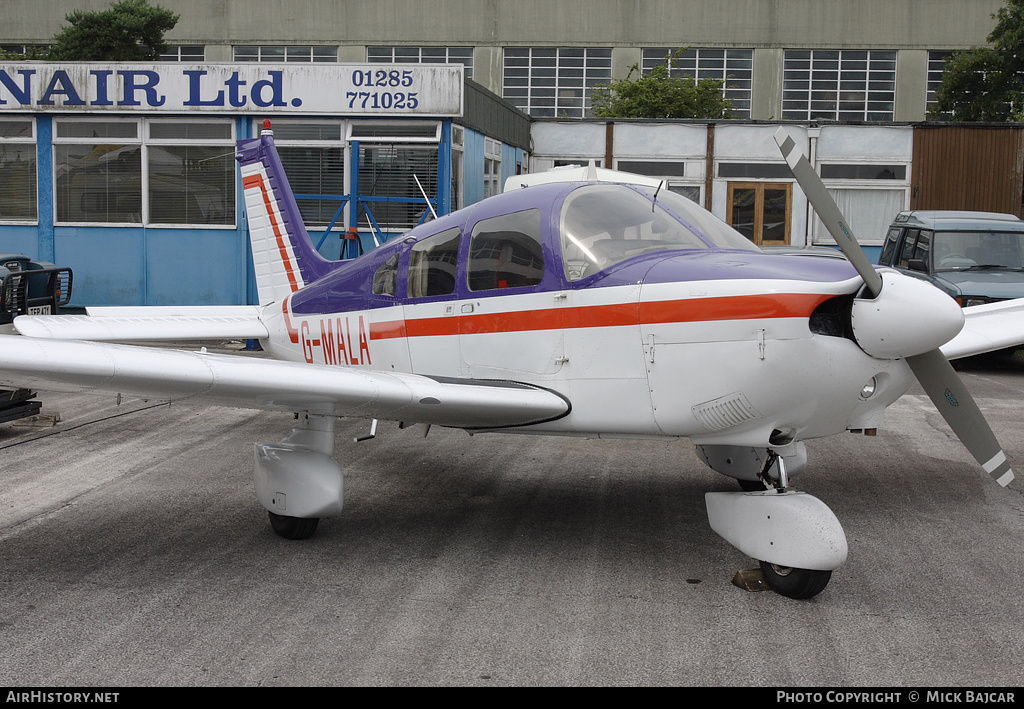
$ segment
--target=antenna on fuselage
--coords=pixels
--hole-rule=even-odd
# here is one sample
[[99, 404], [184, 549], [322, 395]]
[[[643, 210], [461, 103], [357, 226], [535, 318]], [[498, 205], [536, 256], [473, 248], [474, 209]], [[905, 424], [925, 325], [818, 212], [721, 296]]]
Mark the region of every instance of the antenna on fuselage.
[[653, 196], [652, 207], [652, 214], [654, 211], [657, 198], [662, 186], [666, 183], [662, 179], [659, 183]]
[[369, 214], [364, 212], [367, 221], [370, 228], [371, 233], [371, 237], [373, 238], [376, 247], [380, 247], [380, 242], [377, 237], [376, 231], [374, 227], [373, 222], [370, 217]]
[[415, 180], [418, 187], [432, 214], [434, 219], [438, 219], [438, 216], [432, 205], [415, 173], [413, 173], [414, 180]]

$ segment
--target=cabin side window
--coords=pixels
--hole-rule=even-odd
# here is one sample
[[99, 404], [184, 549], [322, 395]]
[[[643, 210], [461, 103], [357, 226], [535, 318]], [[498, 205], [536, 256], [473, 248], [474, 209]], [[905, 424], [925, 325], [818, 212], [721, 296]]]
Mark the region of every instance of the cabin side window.
[[397, 275], [399, 259], [399, 254], [396, 253], [381, 265], [374, 273], [372, 285], [372, 293], [378, 295], [395, 296], [397, 289]]
[[471, 291], [480, 291], [533, 286], [539, 284], [544, 274], [544, 260], [541, 242], [541, 219], [539, 210], [531, 209], [482, 220], [475, 225], [471, 237], [467, 270], [468, 284]]
[[452, 294], [455, 290], [458, 249], [461, 232], [458, 228], [453, 228], [430, 237], [413, 245], [410, 253], [408, 279], [408, 297], [440, 296]]

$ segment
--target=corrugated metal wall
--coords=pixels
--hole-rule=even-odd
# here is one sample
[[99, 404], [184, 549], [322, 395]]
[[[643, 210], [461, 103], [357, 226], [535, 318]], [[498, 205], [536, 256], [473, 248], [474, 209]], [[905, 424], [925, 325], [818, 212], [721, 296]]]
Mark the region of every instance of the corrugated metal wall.
[[1022, 200], [1024, 196], [1024, 127], [1013, 125], [968, 126], [964, 125], [923, 125], [915, 126], [910, 209], [948, 209], [1002, 212], [1022, 216]]

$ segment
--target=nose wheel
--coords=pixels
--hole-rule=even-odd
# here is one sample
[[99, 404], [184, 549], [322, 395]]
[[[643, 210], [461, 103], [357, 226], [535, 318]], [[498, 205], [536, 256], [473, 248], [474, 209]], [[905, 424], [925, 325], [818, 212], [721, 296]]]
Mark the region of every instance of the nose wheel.
[[761, 561], [760, 566], [766, 582], [773, 590], [781, 595], [795, 599], [808, 599], [820, 593], [827, 585], [832, 574], [831, 570], [816, 570], [787, 567]]
[[274, 532], [280, 537], [291, 540], [300, 540], [309, 538], [314, 534], [318, 526], [319, 518], [301, 518], [279, 515], [268, 511], [270, 523]]

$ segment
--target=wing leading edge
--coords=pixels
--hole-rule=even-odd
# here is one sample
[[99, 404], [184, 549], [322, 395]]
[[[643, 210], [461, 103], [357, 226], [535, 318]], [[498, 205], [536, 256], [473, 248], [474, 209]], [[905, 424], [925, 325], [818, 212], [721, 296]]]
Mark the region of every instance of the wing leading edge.
[[14, 326], [22, 335], [50, 339], [100, 341], [170, 341], [216, 339], [259, 339], [268, 337], [268, 332], [260, 317], [261, 308], [254, 306], [195, 306], [189, 307], [148, 306], [132, 307], [90, 308], [87, 315], [65, 315], [21, 316], [14, 319]]
[[41, 388], [62, 391], [98, 391], [180, 401], [201, 398], [204, 402], [244, 408], [293, 411], [432, 424], [471, 429], [490, 429], [529, 425], [560, 418], [568, 413], [571, 405], [559, 393], [526, 384], [483, 380], [439, 379], [410, 374], [378, 372], [233, 355], [74, 341], [58, 341], [18, 336], [0, 336], [0, 385]]
[[1015, 346], [1024, 346], [1024, 299], [1010, 300], [964, 308], [965, 322], [964, 327], [958, 335], [940, 348], [944, 355], [950, 360], [984, 353]]

